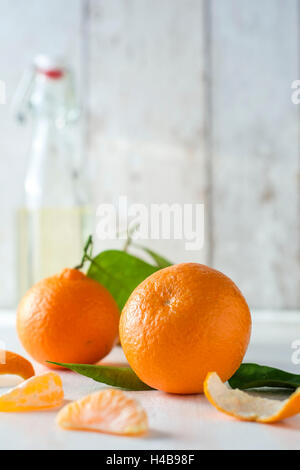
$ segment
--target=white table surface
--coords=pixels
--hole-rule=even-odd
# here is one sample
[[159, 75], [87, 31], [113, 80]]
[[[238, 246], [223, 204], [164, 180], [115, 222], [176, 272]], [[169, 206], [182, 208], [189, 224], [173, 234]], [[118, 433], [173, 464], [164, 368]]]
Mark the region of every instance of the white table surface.
[[[21, 414], [1, 413], [0, 424], [0, 449], [107, 449], [111, 450], [154, 449], [300, 449], [300, 415], [274, 425], [266, 425], [238, 421], [219, 412], [213, 408], [203, 395], [185, 396], [171, 395], [156, 391], [146, 392], [127, 392], [139, 400], [148, 413], [151, 430], [147, 436], [138, 438], [116, 437], [103, 434], [71, 431], [63, 431], [54, 424], [57, 411], [36, 412]], [[274, 321], [274, 314], [257, 312], [254, 316], [252, 340], [245, 360], [280, 367], [300, 374], [300, 365], [293, 365], [291, 359], [292, 351], [291, 342], [300, 338], [300, 313], [281, 312]], [[99, 383], [71, 372], [59, 372], [63, 381], [66, 401], [73, 400], [104, 387]], [[15, 332], [13, 315], [0, 312], [0, 342], [4, 342], [6, 348], [26, 355], [19, 343]], [[106, 358], [106, 362], [125, 362], [121, 348], [117, 348]], [[37, 373], [44, 370], [40, 365], [34, 364]], [[1, 392], [7, 390], [2, 387]]]

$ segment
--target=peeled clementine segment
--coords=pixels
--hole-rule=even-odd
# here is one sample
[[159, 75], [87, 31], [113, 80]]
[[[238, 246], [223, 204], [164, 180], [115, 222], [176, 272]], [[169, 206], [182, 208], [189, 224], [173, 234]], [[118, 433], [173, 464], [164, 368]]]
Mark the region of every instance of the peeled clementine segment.
[[140, 435], [146, 432], [148, 428], [148, 421], [147, 414], [138, 403], [119, 390], [106, 389], [94, 393], [83, 398], [64, 407], [59, 413], [57, 417], [57, 422], [61, 427], [66, 429], [96, 431], [97, 432], [122, 435]]
[[217, 373], [213, 372], [208, 374], [204, 383], [204, 393], [212, 405], [220, 411], [237, 418], [241, 420], [250, 421], [256, 421], [262, 423], [273, 423], [300, 413], [300, 387], [287, 399], [283, 401], [253, 396], [238, 389], [230, 389], [222, 382]]
[[61, 379], [59, 375], [53, 372], [51, 372], [30, 378], [4, 395], [0, 396], [0, 412], [19, 412], [49, 409], [57, 407], [61, 405], [63, 401], [64, 395]]
[[0, 375], [15, 375], [19, 376], [25, 380], [35, 375], [35, 373], [32, 364], [28, 360], [21, 356], [15, 353], [8, 351], [3, 351], [3, 355], [4, 361], [2, 364], [0, 361]]

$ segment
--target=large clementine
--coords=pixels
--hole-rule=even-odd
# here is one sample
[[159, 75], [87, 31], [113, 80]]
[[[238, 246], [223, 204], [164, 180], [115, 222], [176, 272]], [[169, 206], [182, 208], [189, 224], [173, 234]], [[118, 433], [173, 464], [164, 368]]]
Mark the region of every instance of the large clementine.
[[75, 363], [94, 363], [109, 353], [117, 338], [118, 334], [119, 313], [117, 305], [111, 295], [102, 285], [86, 276], [80, 271], [73, 269], [66, 269], [60, 274], [44, 279], [32, 287], [20, 302], [17, 315], [17, 329], [20, 340], [25, 349], [37, 362], [44, 363], [48, 360], [56, 362]]
[[184, 263], [163, 269], [151, 275], [136, 288], [128, 300], [121, 315], [120, 324], [120, 337], [123, 350], [130, 365], [142, 381], [152, 387], [166, 392], [184, 394], [203, 392], [203, 384], [208, 372], [216, 371], [224, 382], [230, 378], [240, 365], [247, 348], [251, 331], [251, 318], [248, 306], [242, 294], [233, 281], [220, 272], [203, 265], [192, 263]]

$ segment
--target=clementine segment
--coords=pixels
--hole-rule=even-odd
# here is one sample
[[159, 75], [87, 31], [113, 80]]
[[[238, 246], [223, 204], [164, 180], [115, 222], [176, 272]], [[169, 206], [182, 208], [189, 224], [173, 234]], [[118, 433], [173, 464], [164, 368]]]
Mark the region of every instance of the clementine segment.
[[32, 364], [28, 360], [21, 356], [15, 353], [8, 351], [4, 351], [5, 362], [0, 364], [0, 375], [17, 375], [25, 380], [31, 377], [35, 374]]
[[25, 349], [37, 362], [44, 363], [48, 360], [56, 362], [87, 363], [95, 363], [108, 354], [115, 343], [118, 335], [119, 311], [116, 303], [110, 293], [99, 283], [89, 278], [79, 271], [74, 269], [66, 269], [59, 275], [44, 279], [32, 287], [19, 304], [17, 318], [17, 329], [20, 340]]
[[220, 272], [206, 266], [194, 263], [184, 263], [160, 270], [149, 277], [136, 288], [125, 305], [120, 320], [120, 337], [123, 350], [130, 365], [141, 380], [151, 387], [171, 393], [187, 394], [203, 392], [203, 383], [208, 372], [215, 369], [223, 381], [228, 380], [239, 367], [247, 348], [251, 331], [251, 318], [248, 306], [243, 296], [233, 281]]
[[126, 394], [118, 390], [106, 389], [94, 393], [67, 405], [60, 411], [57, 417], [57, 422], [63, 429], [85, 430], [122, 435], [140, 435], [146, 432], [148, 428], [148, 421], [146, 413], [136, 401], [128, 397]]
[[2, 396], [0, 396], [0, 412], [23, 412], [48, 409], [55, 408], [62, 405], [64, 394], [61, 379], [59, 375], [53, 372], [49, 372], [41, 375], [32, 377]]

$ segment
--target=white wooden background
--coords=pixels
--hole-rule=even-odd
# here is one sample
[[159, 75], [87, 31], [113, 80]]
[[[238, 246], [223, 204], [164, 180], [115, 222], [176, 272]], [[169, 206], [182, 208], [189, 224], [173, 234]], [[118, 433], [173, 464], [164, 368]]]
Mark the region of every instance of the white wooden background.
[[295, 309], [300, 307], [300, 282], [299, 109], [291, 101], [291, 82], [299, 78], [298, 21], [299, 0], [63, 0], [0, 0], [0, 79], [7, 83], [8, 105], [0, 105], [0, 206], [1, 214], [0, 237], [0, 305], [10, 305], [14, 299], [15, 241], [14, 212], [21, 200], [29, 132], [16, 126], [9, 117], [9, 101], [22, 72], [35, 54], [41, 51], [68, 54], [77, 73], [80, 92], [85, 104], [85, 126], [86, 158], [90, 165], [95, 199], [95, 203], [114, 200], [121, 194], [128, 195], [130, 201], [145, 202], [206, 202], [206, 237], [204, 249], [199, 253], [185, 252], [182, 242], [151, 244], [175, 261], [192, 260], [206, 262], [224, 271], [238, 283], [251, 305], [258, 308]]

